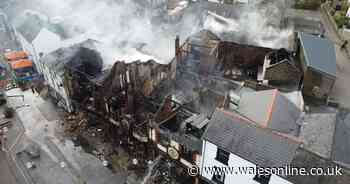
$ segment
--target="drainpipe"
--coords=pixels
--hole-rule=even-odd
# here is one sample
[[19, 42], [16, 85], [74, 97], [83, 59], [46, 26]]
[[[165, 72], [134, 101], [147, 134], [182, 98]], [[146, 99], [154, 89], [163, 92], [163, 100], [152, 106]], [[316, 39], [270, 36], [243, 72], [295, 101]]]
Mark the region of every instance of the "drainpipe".
[[179, 63], [181, 62], [181, 56], [180, 41], [180, 37], [181, 36], [177, 35], [175, 41], [175, 50], [176, 62]]

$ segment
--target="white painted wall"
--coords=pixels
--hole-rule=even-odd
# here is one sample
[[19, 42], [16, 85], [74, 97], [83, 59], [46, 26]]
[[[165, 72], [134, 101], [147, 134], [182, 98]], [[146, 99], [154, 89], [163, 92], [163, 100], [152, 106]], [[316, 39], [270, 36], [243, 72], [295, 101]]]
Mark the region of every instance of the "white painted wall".
[[17, 33], [19, 39], [22, 45], [23, 49], [28, 52], [31, 57], [30, 59], [35, 63], [37, 69], [39, 74], [43, 75], [46, 82], [52, 89], [64, 99], [65, 109], [69, 112], [73, 112], [72, 104], [64, 87], [60, 87], [60, 84], [63, 84], [62, 76], [57, 73], [48, 67], [43, 60], [40, 59], [39, 54], [40, 52], [45, 55], [61, 47], [62, 42], [58, 35], [51, 32], [46, 29], [42, 29], [38, 35], [33, 41], [33, 43], [29, 43], [21, 34]]
[[[42, 68], [42, 74], [47, 84], [48, 85], [57, 93], [64, 99], [65, 107], [68, 112], [73, 112], [72, 103], [67, 93], [65, 88], [63, 86], [63, 76], [45, 65], [45, 61], [41, 60], [40, 59], [40, 64]], [[62, 83], [62, 87], [61, 85]]]
[[[203, 171], [203, 167], [212, 167], [216, 166], [219, 167], [223, 167], [227, 166], [223, 164], [215, 159], [217, 151], [217, 146], [205, 140], [203, 140], [202, 155], [202, 159], [200, 168], [201, 172], [201, 176], [209, 180], [212, 180], [213, 174], [211, 173], [205, 172]], [[247, 174], [245, 175], [234, 174], [230, 175], [226, 174], [225, 179], [225, 184], [231, 184], [235, 183], [244, 184], [260, 184], [252, 179], [256, 176]], [[256, 165], [235, 155], [231, 153], [229, 157], [228, 165], [230, 165], [227, 167], [256, 167]], [[292, 184], [292, 183], [276, 175], [272, 175], [269, 184]]]
[[60, 48], [61, 46], [61, 40], [60, 36], [52, 32], [45, 28], [43, 28], [39, 33], [35, 39], [33, 40], [32, 45], [34, 46], [37, 53], [37, 54], [42, 53], [45, 55], [51, 52]]

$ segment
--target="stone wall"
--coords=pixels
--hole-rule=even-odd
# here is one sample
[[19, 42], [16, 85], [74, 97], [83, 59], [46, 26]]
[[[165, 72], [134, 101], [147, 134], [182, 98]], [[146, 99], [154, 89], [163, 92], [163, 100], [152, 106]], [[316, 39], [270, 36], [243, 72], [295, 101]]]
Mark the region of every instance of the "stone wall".
[[296, 84], [300, 81], [301, 75], [300, 71], [297, 68], [286, 61], [273, 66], [271, 66], [266, 69], [265, 77], [264, 79], [266, 80], [279, 82], [284, 83], [292, 83]]

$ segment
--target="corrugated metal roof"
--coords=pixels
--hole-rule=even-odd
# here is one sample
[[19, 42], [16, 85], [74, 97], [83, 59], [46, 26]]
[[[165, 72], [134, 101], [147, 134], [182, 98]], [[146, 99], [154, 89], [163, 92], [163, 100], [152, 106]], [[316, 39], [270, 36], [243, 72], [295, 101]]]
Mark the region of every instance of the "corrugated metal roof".
[[311, 35], [304, 33], [299, 33], [299, 37], [301, 44], [301, 45], [304, 50], [306, 61], [307, 66], [309, 66], [320, 71], [328, 74], [332, 76], [336, 76], [336, 69], [337, 71], [336, 62], [336, 56], [334, 44], [329, 40], [327, 39]]
[[24, 60], [20, 60], [12, 62], [11, 63], [11, 68], [14, 69], [18, 69], [22, 68], [31, 67], [33, 66], [33, 62], [29, 60], [23, 59]]
[[300, 143], [274, 131], [268, 129], [262, 128], [238, 115], [230, 112], [227, 112], [217, 109], [214, 114], [208, 127], [204, 134], [203, 138], [225, 150], [230, 152], [261, 167], [281, 167], [290, 164]]
[[5, 53], [5, 57], [7, 61], [14, 61], [22, 59], [24, 59], [28, 58], [28, 53], [24, 51], [13, 51], [15, 52], [11, 52]]

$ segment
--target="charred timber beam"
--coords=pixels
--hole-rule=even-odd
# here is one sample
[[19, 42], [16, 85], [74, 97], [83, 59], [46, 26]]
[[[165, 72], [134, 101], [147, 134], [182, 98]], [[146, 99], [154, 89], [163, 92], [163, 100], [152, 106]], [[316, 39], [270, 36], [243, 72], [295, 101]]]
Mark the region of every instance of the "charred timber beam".
[[163, 120], [157, 124], [159, 125], [157, 126], [160, 126], [165, 123], [172, 119], [173, 118], [179, 113], [175, 111], [176, 112], [174, 112], [168, 117], [164, 120]]

